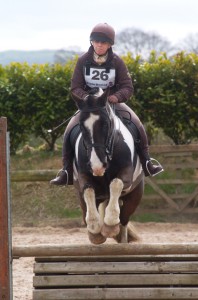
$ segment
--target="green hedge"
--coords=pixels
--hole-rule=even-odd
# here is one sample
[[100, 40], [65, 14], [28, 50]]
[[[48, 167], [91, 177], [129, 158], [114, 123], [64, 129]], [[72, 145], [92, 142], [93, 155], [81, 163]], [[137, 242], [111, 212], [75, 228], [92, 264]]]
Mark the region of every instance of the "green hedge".
[[64, 133], [64, 126], [58, 130], [48, 134], [47, 130], [53, 128], [54, 128], [62, 122], [62, 120], [70, 117], [76, 109], [75, 105], [70, 96], [70, 81], [75, 61], [73, 61], [64, 66], [56, 64], [52, 66], [47, 64], [43, 65], [34, 65], [30, 66], [26, 64], [13, 63], [5, 67], [0, 77], [0, 115], [8, 117], [8, 130], [10, 131], [11, 141], [11, 153], [15, 153], [19, 146], [27, 142], [30, 134], [32, 134], [45, 140], [48, 145], [50, 150], [53, 150], [56, 140]]
[[[140, 56], [133, 57], [130, 53], [124, 57], [125, 61], [132, 76], [135, 90], [134, 96], [128, 101], [128, 105], [137, 113], [144, 124], [149, 124], [151, 129], [161, 128], [167, 136], [171, 138], [175, 144], [179, 144], [188, 143], [197, 138], [198, 134], [198, 55], [194, 54], [186, 54], [182, 52], [168, 59], [165, 53], [157, 57], [155, 52], [151, 52], [149, 61], [143, 61]], [[47, 134], [47, 129], [54, 128], [64, 120], [70, 117], [75, 112], [76, 108], [70, 94], [70, 83], [72, 74], [76, 60], [76, 58], [63, 66], [58, 64], [52, 65], [32, 65], [16, 63], [12, 63], [4, 67], [0, 66], [0, 116], [6, 116], [8, 119], [8, 128], [11, 134], [11, 152], [15, 153], [19, 146], [27, 142], [30, 134], [40, 137], [49, 145], [49, 149], [53, 150], [56, 140], [64, 133], [64, 126], [56, 131]]]
[[198, 63], [198, 55], [192, 53], [187, 55], [183, 52], [177, 54], [169, 59], [166, 57], [166, 53], [156, 58], [155, 52], [151, 52], [149, 61], [145, 62], [141, 62], [141, 57], [136, 57], [135, 59], [129, 54], [125, 59], [133, 78], [135, 90], [135, 94], [130, 103], [130, 104], [144, 122], [145, 123], [152, 123], [154, 127], [162, 128], [165, 134], [172, 139], [175, 144], [182, 144], [189, 143], [198, 137]]

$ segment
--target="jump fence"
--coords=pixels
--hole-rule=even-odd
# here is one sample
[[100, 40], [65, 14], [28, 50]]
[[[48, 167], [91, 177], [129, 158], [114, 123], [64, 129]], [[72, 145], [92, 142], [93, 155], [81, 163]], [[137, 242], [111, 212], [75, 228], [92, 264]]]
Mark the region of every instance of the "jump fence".
[[198, 279], [198, 262], [197, 258], [189, 257], [178, 258], [177, 256], [153, 256], [128, 256], [90, 257], [77, 257], [39, 258], [35, 258], [33, 284], [33, 300], [44, 299], [52, 300], [59, 299], [82, 300], [107, 299], [111, 300], [138, 299], [154, 299], [158, 300], [163, 299], [175, 299], [179, 300], [184, 299], [198, 299], [198, 289], [197, 285]]
[[43, 299], [50, 300], [66, 299], [73, 300], [86, 300], [103, 299], [114, 300], [151, 299], [162, 300], [175, 299], [179, 300], [184, 299], [198, 299], [198, 243], [190, 244], [120, 244], [90, 245], [50, 245], [18, 246], [13, 248], [13, 255], [18, 256], [31, 256], [35, 257], [33, 282], [33, 300]]
[[[152, 299], [165, 300], [174, 299], [178, 300], [185, 299], [198, 299], [198, 243], [182, 244], [146, 244], [136, 243], [132, 244], [80, 245], [18, 245], [12, 248], [11, 237], [10, 197], [9, 156], [9, 136], [7, 132], [7, 118], [0, 118], [0, 300], [12, 300], [12, 258], [35, 257], [33, 284], [33, 300], [43, 299], [50, 300], [66, 299], [73, 300], [94, 300], [102, 299], [113, 300]], [[178, 211], [186, 210], [188, 205], [193, 203], [196, 205], [198, 191], [197, 184], [192, 194], [180, 205], [163, 190], [158, 185], [162, 179], [147, 179], [146, 182], [174, 209]], [[191, 156], [182, 154], [178, 156], [182, 157], [188, 157], [187, 162], [177, 165], [176, 171], [186, 170], [190, 165], [196, 172], [198, 165], [192, 154], [197, 155], [197, 145], [191, 145]], [[26, 181], [35, 181], [29, 179], [26, 171]], [[181, 148], [177, 146], [176, 156]], [[192, 182], [192, 178], [184, 179], [188, 181]], [[177, 185], [186, 183], [177, 181]], [[40, 171], [41, 179], [44, 171]], [[12, 173], [12, 181], [16, 174]], [[179, 153], [185, 153], [183, 148]]]

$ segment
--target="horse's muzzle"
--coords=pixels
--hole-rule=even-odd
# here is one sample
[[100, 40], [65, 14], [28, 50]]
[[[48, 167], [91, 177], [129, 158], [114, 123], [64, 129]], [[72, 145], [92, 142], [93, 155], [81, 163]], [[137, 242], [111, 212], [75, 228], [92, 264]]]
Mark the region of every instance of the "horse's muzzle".
[[107, 169], [103, 167], [101, 168], [96, 168], [92, 169], [92, 172], [93, 176], [100, 176], [101, 177], [102, 175], [103, 177], [106, 170]]

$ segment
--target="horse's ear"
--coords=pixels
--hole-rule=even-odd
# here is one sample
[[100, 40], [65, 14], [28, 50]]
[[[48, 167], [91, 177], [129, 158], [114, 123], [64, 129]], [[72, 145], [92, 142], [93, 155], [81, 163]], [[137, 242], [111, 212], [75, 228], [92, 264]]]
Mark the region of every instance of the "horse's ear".
[[107, 102], [110, 90], [110, 89], [108, 86], [107, 88], [104, 92], [99, 98], [100, 104], [103, 106], [105, 106]]
[[84, 107], [84, 103], [83, 99], [73, 93], [72, 94], [71, 93], [72, 97], [76, 104], [79, 110], [80, 110]]

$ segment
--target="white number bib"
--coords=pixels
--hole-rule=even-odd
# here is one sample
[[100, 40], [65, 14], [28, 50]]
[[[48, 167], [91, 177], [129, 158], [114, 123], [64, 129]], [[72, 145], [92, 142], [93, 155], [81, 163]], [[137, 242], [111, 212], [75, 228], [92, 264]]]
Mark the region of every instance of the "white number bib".
[[105, 68], [90, 67], [90, 75], [86, 75], [86, 73], [85, 72], [85, 77], [86, 85], [90, 87], [91, 88], [95, 87], [99, 87], [103, 89], [105, 89], [109, 86], [112, 87], [115, 83], [115, 69], [110, 69], [108, 74]]

